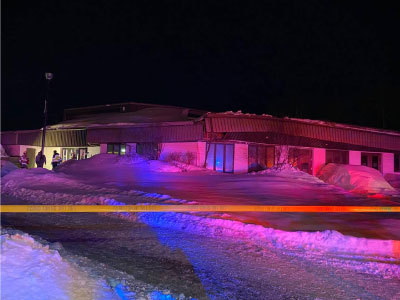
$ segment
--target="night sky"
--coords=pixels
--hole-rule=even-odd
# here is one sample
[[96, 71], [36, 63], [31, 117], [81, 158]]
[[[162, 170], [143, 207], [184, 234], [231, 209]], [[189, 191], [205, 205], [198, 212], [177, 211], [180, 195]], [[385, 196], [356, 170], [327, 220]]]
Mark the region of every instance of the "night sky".
[[109, 1], [32, 1], [2, 0], [2, 130], [41, 128], [45, 85], [44, 72], [53, 72], [55, 76], [51, 84], [49, 114], [50, 124], [61, 121], [63, 108], [133, 101], [199, 108], [212, 111], [241, 110], [245, 112], [327, 120], [353, 124], [400, 130], [400, 109], [395, 107], [400, 98], [399, 53], [400, 49], [398, 45], [400, 24], [397, 9], [377, 1], [219, 1]]

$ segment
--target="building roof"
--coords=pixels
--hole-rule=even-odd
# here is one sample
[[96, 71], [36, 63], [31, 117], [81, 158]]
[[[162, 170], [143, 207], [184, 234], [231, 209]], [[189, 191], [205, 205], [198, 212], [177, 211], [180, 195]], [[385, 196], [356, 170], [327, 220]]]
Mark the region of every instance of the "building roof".
[[[338, 143], [364, 147], [374, 149], [380, 149], [391, 152], [395, 151], [400, 153], [400, 132], [383, 130], [328, 122], [286, 118], [278, 118], [267, 115], [255, 115], [227, 112], [229, 113], [209, 113], [204, 116], [207, 133], [241, 133], [241, 140], [251, 142], [250, 133], [264, 133], [268, 137], [268, 133], [272, 133], [290, 137], [301, 137], [320, 141], [320, 144]], [[237, 139], [240, 136], [236, 134]]]
[[58, 124], [50, 126], [55, 129], [68, 128], [83, 128], [111, 126], [131, 126], [136, 124], [149, 123], [180, 122], [193, 120], [200, 117], [206, 113], [206, 111], [188, 108], [173, 106], [151, 104], [135, 102], [122, 103], [75, 108], [64, 110], [64, 121]]

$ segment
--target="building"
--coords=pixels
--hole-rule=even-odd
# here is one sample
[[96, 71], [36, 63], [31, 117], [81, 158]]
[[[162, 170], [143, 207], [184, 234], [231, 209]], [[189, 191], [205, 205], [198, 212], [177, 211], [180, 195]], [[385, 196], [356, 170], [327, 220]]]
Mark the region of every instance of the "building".
[[[200, 110], [178, 107], [131, 102], [69, 109], [64, 110], [64, 122], [47, 127], [45, 154], [48, 159], [52, 156], [53, 149], [59, 151], [64, 161], [72, 158], [83, 159], [99, 153], [111, 153], [121, 155], [136, 153], [147, 156], [151, 159], [179, 160], [221, 172], [234, 173], [243, 173], [260, 170], [280, 164], [289, 163], [308, 173], [316, 175], [321, 167], [330, 162], [355, 165], [364, 165], [377, 169], [383, 174], [400, 173], [400, 132], [320, 121], [289, 118], [279, 118], [268, 115], [258, 115], [228, 112], [222, 113], [212, 113]], [[35, 154], [40, 150], [42, 130], [37, 130], [24, 131], [2, 132], [2, 145], [11, 156], [19, 156], [26, 150], [33, 168]]]

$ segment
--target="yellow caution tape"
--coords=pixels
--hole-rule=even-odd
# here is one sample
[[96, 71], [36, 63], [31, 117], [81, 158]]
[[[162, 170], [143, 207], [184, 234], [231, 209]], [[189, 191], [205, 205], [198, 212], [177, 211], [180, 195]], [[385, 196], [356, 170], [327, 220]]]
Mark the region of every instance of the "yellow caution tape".
[[252, 205], [0, 205], [0, 213], [68, 213], [72, 212], [81, 213], [94, 212], [98, 213], [113, 212], [296, 212], [319, 213], [338, 213], [353, 212], [362, 213], [367, 212], [390, 213], [400, 213], [400, 206], [290, 206]]

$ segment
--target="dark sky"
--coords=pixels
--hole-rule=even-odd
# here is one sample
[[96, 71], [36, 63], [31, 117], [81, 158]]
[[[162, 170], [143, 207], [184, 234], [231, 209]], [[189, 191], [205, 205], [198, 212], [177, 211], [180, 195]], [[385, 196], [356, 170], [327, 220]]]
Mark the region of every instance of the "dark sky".
[[398, 9], [375, 1], [239, 1], [109, 1], [98, 0], [92, 1], [32, 1], [2, 0], [2, 130], [41, 128], [44, 91], [44, 71], [55, 73], [51, 86], [50, 122], [61, 121], [63, 108], [129, 101], [135, 101], [192, 107], [215, 111], [240, 110], [246, 112], [327, 120], [400, 130], [400, 110], [394, 106], [400, 98], [399, 53], [399, 24]]

